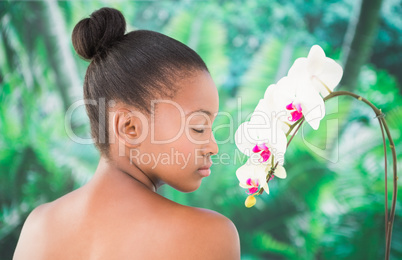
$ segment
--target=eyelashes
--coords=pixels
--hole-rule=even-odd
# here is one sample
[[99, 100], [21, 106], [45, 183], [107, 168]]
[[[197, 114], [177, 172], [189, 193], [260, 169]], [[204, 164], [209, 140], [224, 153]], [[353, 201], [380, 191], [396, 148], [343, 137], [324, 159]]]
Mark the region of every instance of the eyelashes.
[[[205, 128], [191, 128], [194, 132], [199, 133], [204, 133], [205, 132]], [[210, 128], [213, 134], [214, 133], [215, 135], [215, 128]], [[209, 128], [208, 126], [207, 128]]]
[[[193, 132], [201, 134], [206, 132], [207, 131], [211, 131], [213, 134], [215, 131], [215, 127], [212, 127], [204, 125], [193, 125], [194, 126], [189, 128], [193, 131]], [[195, 128], [193, 127], [195, 126]]]
[[200, 129], [192, 128], [193, 131], [197, 133], [204, 133], [204, 129]]

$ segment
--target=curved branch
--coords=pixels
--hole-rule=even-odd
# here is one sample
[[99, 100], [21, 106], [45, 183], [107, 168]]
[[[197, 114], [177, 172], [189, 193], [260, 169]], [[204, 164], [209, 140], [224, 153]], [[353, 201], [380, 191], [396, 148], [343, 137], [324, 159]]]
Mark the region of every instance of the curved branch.
[[[378, 119], [380, 126], [383, 141], [384, 157], [384, 162], [385, 186], [385, 230], [388, 224], [388, 194], [387, 173], [388, 172], [387, 169], [388, 169], [387, 164], [387, 154], [386, 143], [385, 139], [384, 128], [382, 122], [380, 118], [378, 118]], [[385, 232], [385, 238], [386, 246], [388, 243], [388, 239], [387, 232]]]
[[[397, 182], [398, 178], [397, 173], [397, 159], [395, 147], [390, 131], [384, 117], [385, 117], [385, 114], [368, 100], [354, 93], [347, 91], [337, 91], [331, 93], [323, 99], [326, 101], [337, 96], [350, 96], [369, 105], [375, 113], [377, 118], [378, 118], [381, 130], [382, 130], [383, 138], [385, 162], [385, 182], [386, 210], [387, 212], [385, 217], [386, 221], [385, 229], [386, 233], [386, 239], [385, 244], [386, 246], [385, 259], [388, 260], [390, 256], [390, 250], [392, 234], [393, 224], [395, 216], [396, 201], [397, 193]], [[391, 207], [389, 217], [388, 216], [388, 205], [387, 201], [388, 196], [387, 183], [387, 168], [385, 139], [383, 131], [384, 128], [389, 142], [392, 155], [393, 167], [393, 191]]]

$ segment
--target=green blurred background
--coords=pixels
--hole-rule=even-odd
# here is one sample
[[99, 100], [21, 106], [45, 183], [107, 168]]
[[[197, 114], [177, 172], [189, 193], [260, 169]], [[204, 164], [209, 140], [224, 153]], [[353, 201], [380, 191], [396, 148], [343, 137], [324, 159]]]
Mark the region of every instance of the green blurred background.
[[[384, 160], [379, 127], [372, 111], [363, 104], [344, 96], [327, 102], [327, 115], [318, 132], [305, 125], [288, 149], [285, 164], [288, 174], [288, 179], [270, 182], [270, 195], [262, 194], [254, 208], [244, 208], [245, 192], [238, 186], [235, 171], [245, 160], [235, 160], [234, 131], [254, 108], [268, 86], [286, 74], [296, 57], [306, 56], [313, 43], [322, 46], [328, 56], [337, 60], [344, 68], [344, 78], [339, 89], [348, 90], [361, 94], [383, 110], [396, 143], [397, 153], [401, 155], [402, 105], [402, 0], [334, 0], [286, 1], [282, 0], [182, 1], [0, 1], [0, 259], [11, 259], [24, 221], [29, 213], [38, 205], [55, 199], [81, 186], [90, 179], [97, 166], [99, 155], [92, 144], [79, 144], [70, 138], [69, 131], [82, 138], [89, 138], [89, 123], [83, 105], [70, 114], [68, 109], [73, 103], [82, 99], [82, 83], [88, 63], [79, 59], [72, 48], [71, 33], [75, 24], [95, 10], [105, 6], [114, 7], [122, 11], [129, 25], [129, 29], [148, 29], [162, 32], [187, 44], [198, 52], [206, 62], [219, 89], [220, 97], [220, 110], [231, 114], [235, 120], [231, 121], [225, 116], [218, 116], [214, 123], [216, 140], [221, 143], [219, 153], [230, 155], [230, 163], [216, 163], [209, 178], [204, 179], [200, 188], [192, 193], [181, 193], [165, 186], [158, 192], [179, 203], [216, 210], [233, 220], [239, 231], [243, 259], [382, 259], [384, 254]], [[402, 259], [402, 185], [400, 179], [391, 253], [391, 259]], [[65, 128], [65, 116], [72, 116], [71, 130]], [[232, 124], [234, 129], [219, 127], [224, 124]], [[237, 114], [239, 105], [243, 114]]]

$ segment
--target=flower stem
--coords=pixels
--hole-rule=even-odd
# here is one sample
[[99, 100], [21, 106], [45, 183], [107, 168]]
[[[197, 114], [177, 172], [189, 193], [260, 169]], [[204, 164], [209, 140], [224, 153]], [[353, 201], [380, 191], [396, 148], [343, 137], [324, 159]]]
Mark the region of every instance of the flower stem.
[[[388, 195], [387, 172], [387, 152], [385, 139], [384, 128], [381, 120], [378, 118], [379, 123], [381, 131], [383, 141], [384, 155], [384, 162], [385, 172], [384, 170], [385, 178], [384, 177], [385, 184], [385, 227], [387, 227], [388, 219]], [[386, 245], [388, 242], [387, 231], [386, 233], [385, 231], [385, 239]]]
[[298, 122], [299, 122], [297, 127], [294, 133], [291, 137], [287, 143], [287, 147], [288, 147], [293, 138], [296, 134], [299, 129], [304, 121], [304, 116], [301, 118], [300, 118]]
[[[303, 116], [298, 120], [294, 123], [295, 124], [290, 125], [290, 127], [287, 133], [286, 134], [287, 137], [291, 132], [298, 124], [304, 120], [304, 116]], [[296, 133], [295, 131], [294, 135]]]
[[[271, 169], [268, 173], [266, 177], [266, 182], [268, 183], [277, 166], [278, 166], [278, 162], [276, 162], [276, 163]], [[257, 195], [261, 195], [264, 190], [264, 188], [260, 188], [260, 190], [255, 194]]]
[[[385, 114], [368, 100], [354, 93], [346, 91], [337, 91], [331, 93], [323, 99], [326, 101], [337, 96], [350, 96], [369, 105], [375, 113], [380, 125], [382, 135], [384, 150], [385, 177], [385, 259], [388, 260], [390, 256], [390, 250], [392, 234], [393, 224], [395, 216], [395, 212], [397, 192], [397, 182], [398, 178], [397, 173], [397, 159], [394, 141], [393, 140], [389, 129], [384, 117], [385, 117]], [[388, 216], [388, 200], [387, 177], [387, 161], [386, 142], [384, 133], [384, 129], [387, 136], [391, 151], [392, 155], [393, 167], [393, 191], [390, 213]]]

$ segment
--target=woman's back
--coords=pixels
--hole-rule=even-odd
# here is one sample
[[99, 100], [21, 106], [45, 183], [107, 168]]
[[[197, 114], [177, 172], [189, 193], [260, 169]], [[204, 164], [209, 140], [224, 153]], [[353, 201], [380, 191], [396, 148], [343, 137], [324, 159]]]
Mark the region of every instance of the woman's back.
[[239, 244], [237, 231], [230, 220], [215, 212], [203, 209], [184, 206], [173, 202], [149, 190], [128, 176], [105, 175], [96, 177], [86, 185], [64, 196], [53, 202], [42, 205], [33, 211], [26, 222], [15, 254], [13, 259], [56, 259], [60, 260], [69, 259], [239, 259]]

